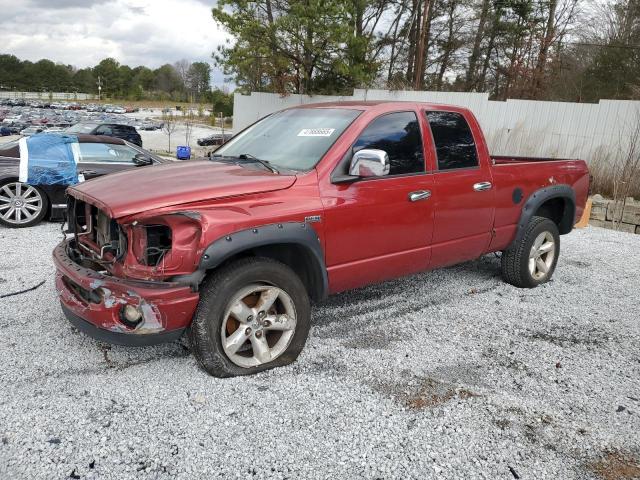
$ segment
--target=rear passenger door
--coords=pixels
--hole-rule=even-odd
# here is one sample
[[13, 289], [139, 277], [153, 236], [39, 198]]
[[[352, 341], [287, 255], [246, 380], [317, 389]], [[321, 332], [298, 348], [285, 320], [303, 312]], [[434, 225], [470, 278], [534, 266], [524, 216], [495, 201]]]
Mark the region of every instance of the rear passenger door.
[[492, 182], [491, 167], [487, 159], [479, 158], [476, 143], [483, 140], [476, 137], [462, 113], [451, 111], [438, 111], [428, 110], [423, 113], [429, 126], [436, 160], [433, 197], [435, 211], [431, 266], [435, 268], [477, 258], [485, 252], [490, 242], [494, 216], [494, 192]]

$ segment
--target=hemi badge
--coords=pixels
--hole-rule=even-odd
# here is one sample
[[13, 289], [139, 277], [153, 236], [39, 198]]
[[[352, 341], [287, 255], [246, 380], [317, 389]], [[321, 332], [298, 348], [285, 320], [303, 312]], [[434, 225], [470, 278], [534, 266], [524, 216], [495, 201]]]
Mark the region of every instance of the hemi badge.
[[312, 216], [308, 216], [304, 218], [305, 223], [313, 223], [320, 222], [321, 220], [321, 216], [319, 215], [314, 215]]

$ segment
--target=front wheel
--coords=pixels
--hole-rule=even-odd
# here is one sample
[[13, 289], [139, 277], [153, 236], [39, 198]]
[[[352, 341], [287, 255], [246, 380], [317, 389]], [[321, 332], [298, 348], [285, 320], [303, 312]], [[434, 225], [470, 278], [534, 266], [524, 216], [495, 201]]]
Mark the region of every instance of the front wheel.
[[48, 200], [46, 194], [37, 187], [33, 186], [14, 180], [0, 181], [0, 224], [13, 228], [29, 227], [37, 224], [44, 218], [47, 212], [48, 204]]
[[532, 288], [549, 280], [553, 274], [558, 260], [560, 245], [560, 239], [557, 225], [548, 218], [533, 216], [521, 240], [513, 244], [503, 252], [501, 260], [502, 275], [505, 281], [517, 287], [524, 288]]
[[310, 302], [305, 288], [297, 275], [288, 266], [268, 258], [247, 258], [224, 267], [206, 280], [201, 291], [201, 298], [190, 331], [190, 340], [195, 357], [203, 368], [214, 377], [225, 377], [250, 374], [291, 363], [297, 358], [305, 344], [310, 325]]

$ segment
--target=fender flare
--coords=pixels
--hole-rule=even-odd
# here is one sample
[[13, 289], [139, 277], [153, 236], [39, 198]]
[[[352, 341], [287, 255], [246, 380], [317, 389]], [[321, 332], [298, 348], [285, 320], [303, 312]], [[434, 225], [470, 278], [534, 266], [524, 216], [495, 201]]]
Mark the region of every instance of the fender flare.
[[199, 264], [198, 271], [203, 273], [216, 267], [235, 255], [254, 248], [274, 245], [291, 244], [302, 247], [310, 254], [311, 264], [310, 278], [312, 286], [310, 294], [313, 299], [321, 299], [326, 297], [328, 293], [328, 276], [321, 244], [316, 232], [310, 225], [304, 222], [284, 222], [265, 225], [235, 232], [212, 242], [205, 250], [202, 255]]
[[572, 230], [574, 224], [576, 207], [575, 192], [571, 186], [563, 184], [546, 187], [538, 190], [531, 194], [523, 206], [520, 218], [517, 227], [517, 232], [513, 243], [517, 243], [521, 240], [530, 221], [540, 206], [550, 199], [561, 198], [565, 200], [565, 208], [558, 228], [561, 235], [568, 233]]

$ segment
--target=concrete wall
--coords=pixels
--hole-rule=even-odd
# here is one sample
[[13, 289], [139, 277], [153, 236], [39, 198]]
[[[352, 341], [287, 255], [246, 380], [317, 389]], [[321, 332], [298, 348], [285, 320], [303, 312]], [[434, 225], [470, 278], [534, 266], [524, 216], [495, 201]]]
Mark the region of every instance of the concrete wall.
[[97, 95], [92, 94], [80, 93], [58, 92], [24, 92], [4, 91], [0, 91], [0, 98], [31, 100], [40, 100], [44, 101], [55, 100], [65, 100], [69, 101], [84, 100], [93, 100], [97, 99]]
[[616, 209], [614, 201], [605, 199], [596, 194], [592, 199], [593, 203], [590, 218], [590, 224], [595, 226], [607, 228], [616, 228], [621, 231], [632, 233], [640, 234], [640, 202], [636, 201], [629, 197], [624, 205], [620, 205]]
[[640, 120], [640, 102], [602, 100], [597, 104], [588, 104], [518, 100], [490, 101], [486, 93], [394, 91], [378, 90], [355, 90], [353, 97], [291, 95], [283, 97], [276, 94], [256, 93], [249, 95], [234, 95], [234, 131], [238, 131], [264, 116], [280, 109], [300, 104], [344, 100], [405, 100], [452, 104], [467, 107], [476, 115], [486, 135], [491, 153], [498, 155], [513, 155], [546, 156], [558, 158], [581, 158], [590, 162], [596, 160], [613, 161], [625, 149], [631, 125]]

